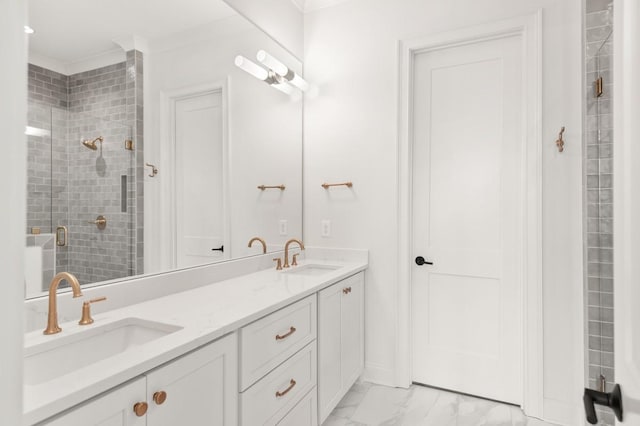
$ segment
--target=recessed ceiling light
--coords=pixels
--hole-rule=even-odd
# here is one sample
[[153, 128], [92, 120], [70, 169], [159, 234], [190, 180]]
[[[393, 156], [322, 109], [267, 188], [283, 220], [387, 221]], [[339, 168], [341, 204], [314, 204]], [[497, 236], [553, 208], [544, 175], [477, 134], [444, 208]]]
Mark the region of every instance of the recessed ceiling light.
[[35, 30], [29, 26], [27, 25], [25, 25], [24, 28], [24, 32], [28, 34], [34, 34], [35, 32]]

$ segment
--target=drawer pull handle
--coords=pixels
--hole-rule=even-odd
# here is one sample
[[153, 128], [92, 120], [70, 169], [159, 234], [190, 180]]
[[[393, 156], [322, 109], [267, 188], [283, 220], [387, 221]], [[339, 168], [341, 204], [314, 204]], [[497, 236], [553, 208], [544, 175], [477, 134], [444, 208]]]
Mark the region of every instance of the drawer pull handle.
[[351, 293], [352, 289], [351, 287], [347, 287], [343, 289], [343, 293], [346, 294], [347, 294]]
[[295, 387], [296, 383], [297, 382], [293, 379], [290, 380], [290, 385], [283, 391], [277, 391], [275, 395], [277, 398], [285, 396], [285, 395]]
[[275, 338], [277, 340], [281, 340], [285, 339], [291, 335], [296, 332], [296, 328], [292, 326], [291, 326], [289, 331], [283, 335], [276, 335]]
[[165, 402], [167, 397], [167, 393], [164, 391], [158, 391], [160, 392], [155, 392], [153, 395], [153, 400], [157, 405], [161, 405]]
[[136, 416], [140, 417], [144, 416], [147, 412], [148, 408], [148, 404], [145, 402], [139, 402], [134, 405], [133, 409]]

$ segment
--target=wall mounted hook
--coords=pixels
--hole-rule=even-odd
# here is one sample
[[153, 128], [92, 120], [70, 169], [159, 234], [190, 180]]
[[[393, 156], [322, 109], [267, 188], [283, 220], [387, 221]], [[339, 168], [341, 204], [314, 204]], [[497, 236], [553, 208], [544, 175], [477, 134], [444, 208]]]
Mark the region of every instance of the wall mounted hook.
[[147, 176], [151, 177], [155, 177], [158, 173], [158, 169], [155, 166], [155, 165], [149, 163], [145, 163], [146, 166], [151, 168], [151, 173]]
[[563, 139], [563, 134], [565, 131], [565, 127], [563, 126], [560, 131], [558, 136], [558, 140], [555, 142], [558, 148], [559, 153], [564, 151], [564, 145], [565, 143]]

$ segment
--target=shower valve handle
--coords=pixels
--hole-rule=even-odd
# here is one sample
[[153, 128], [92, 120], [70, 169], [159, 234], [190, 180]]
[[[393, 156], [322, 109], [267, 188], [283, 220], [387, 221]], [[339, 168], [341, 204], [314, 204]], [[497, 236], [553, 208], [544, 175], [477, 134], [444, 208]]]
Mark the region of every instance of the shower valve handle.
[[105, 229], [107, 224], [107, 220], [105, 216], [100, 215], [100, 216], [97, 217], [96, 220], [90, 221], [87, 222], [90, 224], [94, 224], [99, 230], [103, 230]]

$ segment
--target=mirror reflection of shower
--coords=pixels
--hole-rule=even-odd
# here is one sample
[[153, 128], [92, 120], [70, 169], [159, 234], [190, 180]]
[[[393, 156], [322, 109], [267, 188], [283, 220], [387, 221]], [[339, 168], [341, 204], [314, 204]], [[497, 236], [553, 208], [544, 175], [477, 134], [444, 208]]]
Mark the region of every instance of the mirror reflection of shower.
[[92, 140], [87, 139], [82, 141], [82, 144], [89, 149], [93, 150], [97, 150], [97, 142], [100, 142], [100, 148], [102, 148], [103, 137], [102, 136], [98, 136], [98, 137]]

